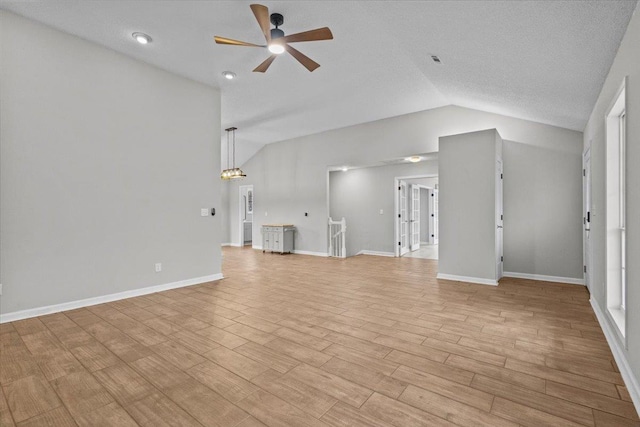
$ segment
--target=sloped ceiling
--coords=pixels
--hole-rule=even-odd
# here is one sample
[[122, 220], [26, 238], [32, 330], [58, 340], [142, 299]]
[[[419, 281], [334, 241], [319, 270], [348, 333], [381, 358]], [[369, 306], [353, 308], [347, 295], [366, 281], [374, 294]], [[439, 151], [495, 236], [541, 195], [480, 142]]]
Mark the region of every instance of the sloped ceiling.
[[[488, 111], [582, 131], [636, 5], [636, 1], [290, 1], [263, 2], [271, 11], [284, 14], [283, 30], [289, 34], [329, 25], [335, 40], [296, 44], [297, 48], [322, 65], [311, 74], [291, 57], [282, 54], [265, 74], [250, 72], [268, 56], [266, 49], [215, 45], [214, 34], [259, 44], [264, 40], [246, 1], [0, 1], [0, 7], [44, 23], [221, 90], [223, 128], [237, 126], [237, 158], [240, 165], [265, 144], [328, 130], [451, 104]], [[149, 34], [155, 39], [149, 46], [138, 45], [130, 35], [137, 30]], [[237, 79], [228, 82], [221, 75], [226, 69], [237, 73]], [[441, 65], [430, 60], [432, 53], [441, 57]]]

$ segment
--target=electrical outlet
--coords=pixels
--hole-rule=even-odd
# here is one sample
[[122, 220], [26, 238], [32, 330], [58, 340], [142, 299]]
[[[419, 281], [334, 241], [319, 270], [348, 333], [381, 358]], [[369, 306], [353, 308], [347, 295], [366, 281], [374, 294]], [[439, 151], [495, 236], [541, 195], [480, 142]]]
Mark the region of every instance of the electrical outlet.
[[161, 272], [162, 270], [162, 264], [160, 263], [156, 263], [155, 266], [155, 272]]
[[209, 216], [209, 209], [205, 208], [201, 208], [201, 216], [205, 217], [208, 216]]

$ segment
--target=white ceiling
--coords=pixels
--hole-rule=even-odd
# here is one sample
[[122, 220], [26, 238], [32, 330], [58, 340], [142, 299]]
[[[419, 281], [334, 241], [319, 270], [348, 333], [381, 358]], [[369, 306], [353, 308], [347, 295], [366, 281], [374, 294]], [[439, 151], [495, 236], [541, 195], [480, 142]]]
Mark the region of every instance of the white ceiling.
[[[262, 1], [271, 11], [284, 14], [286, 35], [324, 26], [331, 27], [335, 40], [298, 44], [294, 46], [322, 65], [311, 74], [290, 56], [278, 57], [266, 74], [250, 72], [270, 54], [265, 49], [215, 45], [214, 34], [259, 44], [265, 42], [247, 1], [81, 1], [16, 1], [0, 0], [1, 7], [195, 80], [222, 89], [222, 128], [236, 126], [237, 156], [240, 165], [265, 144], [336, 128], [452, 104], [518, 117], [582, 131], [634, 9], [637, 0], [600, 1]], [[138, 45], [130, 35], [137, 30], [149, 34], [155, 39], [149, 46]], [[239, 78], [228, 82], [220, 74], [227, 69], [235, 72]], [[432, 63], [430, 54], [438, 54], [443, 64]]]

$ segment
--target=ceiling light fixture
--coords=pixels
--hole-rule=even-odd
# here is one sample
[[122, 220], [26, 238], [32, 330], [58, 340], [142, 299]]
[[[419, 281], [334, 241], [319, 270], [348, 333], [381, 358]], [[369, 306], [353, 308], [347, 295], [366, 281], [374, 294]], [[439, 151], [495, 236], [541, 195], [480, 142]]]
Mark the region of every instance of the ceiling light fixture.
[[132, 37], [139, 43], [145, 45], [152, 42], [152, 38], [148, 35], [140, 32], [133, 32]]
[[423, 159], [422, 158], [421, 156], [412, 156], [405, 159], [406, 160], [410, 162], [415, 163], [419, 162]]
[[348, 167], [344, 166], [343, 168], [342, 166], [342, 171], [344, 172], [348, 171]]
[[235, 78], [236, 76], [236, 74], [234, 72], [230, 71], [224, 71], [222, 74], [226, 79], [231, 80]]
[[235, 163], [235, 131], [238, 129], [235, 127], [231, 127], [224, 130], [227, 132], [227, 169], [224, 169], [221, 174], [221, 179], [226, 180], [237, 179], [247, 177], [244, 173], [240, 168], [236, 168]]

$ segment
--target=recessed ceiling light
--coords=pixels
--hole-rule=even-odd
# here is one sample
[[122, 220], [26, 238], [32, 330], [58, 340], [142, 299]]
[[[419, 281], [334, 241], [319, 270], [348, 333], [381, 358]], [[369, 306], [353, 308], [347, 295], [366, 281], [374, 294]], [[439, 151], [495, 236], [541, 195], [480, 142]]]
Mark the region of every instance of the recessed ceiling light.
[[235, 78], [236, 76], [236, 74], [234, 72], [230, 71], [224, 71], [222, 74], [226, 79], [231, 80]]
[[342, 171], [344, 172], [348, 171], [348, 167], [344, 166], [346, 167], [342, 167]]
[[145, 45], [152, 42], [152, 38], [148, 35], [140, 32], [133, 32], [132, 37], [139, 43]]
[[406, 160], [410, 162], [415, 163], [419, 162], [423, 159], [422, 158], [421, 156], [412, 156], [405, 159]]

